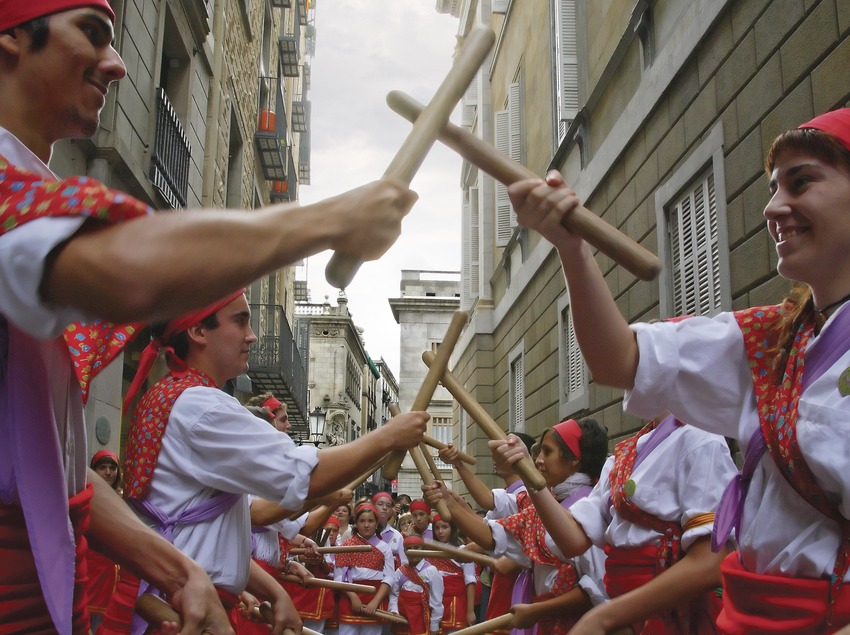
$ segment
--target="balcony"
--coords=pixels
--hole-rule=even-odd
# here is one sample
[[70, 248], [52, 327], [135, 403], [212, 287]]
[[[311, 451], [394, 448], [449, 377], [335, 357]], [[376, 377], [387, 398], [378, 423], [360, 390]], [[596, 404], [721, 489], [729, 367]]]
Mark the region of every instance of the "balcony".
[[306, 366], [308, 357], [300, 352], [281, 305], [271, 304], [251, 304], [251, 326], [259, 340], [251, 349], [249, 360], [249, 375], [256, 392], [270, 391], [287, 405], [287, 410], [292, 427], [292, 436], [304, 438], [309, 434], [307, 403], [307, 373]]
[[157, 102], [155, 138], [149, 180], [171, 208], [185, 208], [187, 203], [189, 165], [191, 156], [191, 149], [188, 138], [178, 117], [163, 88], [158, 88], [156, 95]]
[[310, 118], [310, 102], [300, 96], [296, 96], [296, 99], [292, 103], [292, 130], [299, 133], [303, 133], [308, 130]]
[[284, 180], [276, 180], [272, 182], [270, 194], [270, 199], [275, 202], [292, 202], [297, 200], [299, 178], [299, 174], [296, 168], [290, 146], [284, 153], [286, 158], [287, 166], [286, 174]]
[[286, 177], [286, 141], [287, 127], [281, 83], [278, 77], [259, 77], [258, 126], [254, 137], [255, 143], [263, 173], [265, 179], [271, 181], [283, 181]]
[[291, 8], [292, 4], [292, 0], [271, 0], [271, 6], [277, 8]]
[[299, 150], [298, 177], [300, 183], [306, 185], [310, 185], [311, 167], [311, 156], [310, 135], [309, 130], [305, 133], [302, 133], [300, 137]]

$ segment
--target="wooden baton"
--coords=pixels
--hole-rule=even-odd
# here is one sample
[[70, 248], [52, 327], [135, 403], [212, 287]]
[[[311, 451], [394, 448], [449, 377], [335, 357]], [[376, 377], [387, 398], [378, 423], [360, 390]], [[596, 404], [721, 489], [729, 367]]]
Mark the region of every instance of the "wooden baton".
[[[453, 316], [443, 340], [435, 357], [434, 367], [429, 369], [411, 407], [411, 411], [425, 411], [430, 403], [442, 375], [448, 365], [450, 357], [468, 318], [468, 313], [461, 311], [456, 311]], [[390, 480], [397, 478], [399, 470], [406, 454], [402, 451], [396, 451], [391, 453], [384, 466], [383, 475], [385, 479]], [[396, 412], [393, 416], [397, 416], [397, 404], [390, 404], [390, 413]], [[433, 478], [426, 482], [431, 483]]]
[[459, 630], [454, 631], [454, 635], [484, 635], [496, 631], [510, 629], [513, 623], [513, 615], [509, 613]]
[[303, 580], [298, 576], [289, 574], [282, 574], [278, 577], [284, 581], [300, 585], [309, 588], [326, 588], [335, 590], [374, 595], [377, 591], [374, 587], [367, 585], [348, 583], [314, 577]]
[[450, 559], [465, 562], [474, 562], [486, 566], [491, 566], [496, 560], [487, 555], [473, 552], [463, 555], [463, 557], [447, 552], [441, 549], [410, 549], [404, 551], [409, 558], [412, 553], [426, 559]]
[[[503, 440], [507, 438], [506, 434], [483, 407], [450, 371], [446, 370], [443, 374], [441, 382], [463, 408], [491, 440]], [[535, 466], [531, 458], [526, 456], [514, 464], [514, 468], [521, 477], [527, 488], [537, 491], [544, 489], [546, 485], [545, 479]], [[434, 353], [427, 351], [422, 356], [424, 363], [432, 368], [435, 361]]]
[[[451, 69], [418, 119], [387, 169], [383, 178], [397, 180], [407, 184], [411, 182], [441, 130], [485, 59], [495, 40], [495, 35], [491, 29], [479, 25], [471, 31], [460, 48]], [[329, 261], [325, 272], [328, 283], [338, 288], [348, 287], [362, 262], [356, 257], [335, 253]]]
[[[318, 547], [318, 553], [323, 554], [352, 553], [365, 552], [371, 552], [373, 549], [372, 545], [357, 545], [335, 546]], [[305, 548], [301, 547], [292, 548], [288, 551], [292, 555], [304, 555], [309, 551]]]
[[[654, 280], [661, 270], [661, 263], [655, 255], [584, 207], [579, 206], [563, 218], [563, 226], [583, 239], [642, 280]], [[486, 142], [460, 127], [448, 122], [437, 137], [447, 146], [506, 186], [520, 180], [539, 177], [529, 169], [508, 157]], [[387, 102], [391, 109], [412, 122], [418, 121], [423, 106], [402, 91], [393, 91], [387, 95]]]
[[[422, 438], [424, 443], [429, 446], [439, 450], [449, 447], [447, 444], [437, 440], [427, 435]], [[462, 451], [458, 450], [458, 458], [462, 461], [470, 465], [474, 465], [478, 462], [476, 458]]]
[[460, 548], [444, 543], [429, 540], [425, 540], [423, 543], [426, 548], [445, 552], [450, 555], [453, 559], [478, 563], [483, 565], [492, 567], [495, 563], [496, 559], [490, 556], [470, 550]]
[[409, 626], [408, 620], [402, 616], [385, 610], [379, 609], [375, 609], [375, 616], [381, 618], [386, 621], [398, 624]]

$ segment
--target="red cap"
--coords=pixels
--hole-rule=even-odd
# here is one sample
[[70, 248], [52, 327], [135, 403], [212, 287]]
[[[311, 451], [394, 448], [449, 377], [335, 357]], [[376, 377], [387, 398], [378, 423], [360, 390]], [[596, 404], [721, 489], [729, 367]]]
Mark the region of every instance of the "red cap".
[[92, 458], [89, 466], [93, 469], [101, 462], [105, 459], [111, 459], [116, 465], [120, 465], [119, 463], [118, 456], [112, 451], [108, 449], [103, 449], [94, 454]]
[[37, 18], [64, 11], [87, 7], [97, 8], [105, 12], [113, 23], [115, 19], [114, 12], [107, 0], [40, 0], [26, 2], [22, 0], [0, 0], [0, 32], [4, 31]]
[[246, 289], [242, 288], [220, 300], [203, 308], [176, 318], [168, 322], [162, 335], [152, 340], [142, 352], [139, 359], [139, 367], [129, 388], [124, 401], [123, 412], [127, 412], [130, 404], [150, 372], [161, 349], [165, 349], [168, 367], [175, 373], [184, 373], [188, 370], [184, 361], [174, 355], [174, 350], [167, 344], [172, 338], [219, 311], [244, 293]]
[[816, 129], [821, 131], [830, 135], [840, 142], [850, 152], [850, 108], [842, 108], [825, 113], [799, 126], [800, 129]]
[[582, 432], [578, 423], [571, 418], [552, 427], [552, 429], [565, 443], [577, 459], [581, 460], [580, 440], [582, 436]]
[[443, 522], [443, 520], [439, 514], [440, 513], [437, 513], [432, 516], [432, 523]]
[[370, 503], [362, 503], [356, 508], [355, 513], [355, 517], [359, 515], [363, 511], [370, 511], [374, 513], [377, 518], [378, 511], [376, 507]]
[[390, 493], [384, 491], [380, 491], [373, 495], [371, 500], [373, 504], [376, 504], [379, 499], [385, 498], [389, 499], [392, 503], [392, 497]]
[[424, 539], [420, 536], [406, 536], [403, 540], [403, 546], [406, 548], [412, 546], [420, 546], [424, 544]]
[[410, 512], [419, 511], [423, 511], [429, 514], [431, 513], [431, 509], [429, 505], [425, 501], [421, 500], [414, 500], [410, 505], [409, 510]]
[[335, 525], [338, 529], [339, 527], [339, 521], [336, 517], [332, 515], [325, 521], [324, 526], [325, 527], [328, 525]]

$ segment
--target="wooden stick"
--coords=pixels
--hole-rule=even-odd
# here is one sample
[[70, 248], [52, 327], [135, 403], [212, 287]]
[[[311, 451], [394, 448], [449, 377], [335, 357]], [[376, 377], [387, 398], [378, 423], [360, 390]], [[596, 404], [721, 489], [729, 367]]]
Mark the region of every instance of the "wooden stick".
[[466, 556], [462, 558], [441, 550], [415, 549], [405, 550], [408, 558], [413, 554], [418, 555], [426, 559], [450, 559], [465, 562], [475, 562], [487, 566], [491, 565], [495, 560], [483, 554], [475, 554], [475, 556]]
[[[449, 447], [447, 444], [437, 440], [427, 435], [422, 438], [424, 443], [429, 446], [439, 450]], [[474, 465], [478, 462], [476, 458], [462, 451], [458, 450], [458, 458], [462, 461], [470, 465]]]
[[[661, 263], [656, 256], [583, 206], [579, 206], [562, 221], [563, 226], [582, 238], [642, 280], [654, 280], [661, 270]], [[501, 153], [491, 145], [462, 128], [448, 122], [439, 135], [440, 140], [463, 157], [505, 185], [529, 178], [540, 178], [535, 173]], [[387, 102], [391, 109], [410, 121], [417, 121], [423, 106], [401, 91], [392, 91], [387, 97]]]
[[499, 630], [505, 630], [511, 628], [513, 624], [513, 615], [509, 613], [456, 631], [454, 631], [454, 635], [484, 635]]
[[[418, 119], [387, 169], [383, 178], [397, 180], [407, 184], [411, 182], [441, 130], [485, 59], [495, 40], [493, 30], [483, 26], [474, 28], [466, 38], [458, 52], [451, 69]], [[335, 253], [326, 267], [326, 280], [338, 289], [348, 287], [362, 262], [358, 258]]]
[[475, 562], [487, 566], [493, 566], [497, 560], [493, 557], [470, 550], [459, 548], [449, 544], [428, 540], [423, 541], [425, 548], [445, 552], [454, 559], [465, 561]]
[[[445, 370], [441, 382], [490, 439], [497, 440], [504, 440], [507, 436], [500, 426], [496, 423], [484, 408], [449, 370]], [[521, 477], [526, 486], [536, 492], [546, 487], [545, 479], [535, 466], [530, 457], [525, 457], [514, 464], [514, 468]], [[423, 361], [431, 368], [436, 361], [433, 352], [427, 351], [422, 356]]]
[[[450, 357], [469, 316], [466, 312], [456, 311], [453, 316], [443, 340], [435, 357], [434, 367], [429, 369], [411, 407], [411, 411], [423, 411], [427, 409], [443, 374], [448, 367]], [[386, 462], [383, 472], [386, 479], [391, 480], [397, 478], [399, 469], [404, 458], [404, 452], [394, 452]], [[420, 475], [427, 484], [433, 482], [432, 478], [424, 476], [420, 470]]]
[[[350, 545], [346, 546], [335, 546], [319, 547], [317, 551], [321, 554], [351, 553], [366, 552], [371, 552], [374, 548], [370, 545]], [[303, 555], [309, 552], [307, 549], [302, 547], [297, 547], [295, 548], [291, 548], [289, 552], [292, 555]]]
[[409, 626], [408, 620], [402, 616], [393, 613], [385, 610], [379, 609], [375, 609], [375, 616], [379, 617], [386, 621], [403, 625]]
[[305, 581], [298, 576], [287, 574], [282, 574], [278, 577], [284, 581], [300, 585], [309, 588], [326, 588], [335, 590], [374, 595], [376, 590], [373, 586], [366, 585], [347, 583], [315, 577], [309, 578]]

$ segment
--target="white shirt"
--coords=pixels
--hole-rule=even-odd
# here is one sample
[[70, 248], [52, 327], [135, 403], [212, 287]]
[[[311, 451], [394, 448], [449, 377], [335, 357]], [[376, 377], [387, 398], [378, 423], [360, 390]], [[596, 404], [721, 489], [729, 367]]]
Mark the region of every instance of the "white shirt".
[[[62, 334], [66, 325], [86, 319], [77, 309], [49, 305], [42, 301], [39, 291], [47, 257], [54, 248], [74, 234], [85, 220], [79, 217], [41, 218], [31, 221], [0, 237], [0, 311], [6, 319], [35, 340], [41, 354], [41, 362], [48, 382], [60, 454], [55, 459], [64, 466], [69, 497], [82, 490], [86, 482], [87, 453], [85, 424], [80, 393]], [[42, 161], [8, 131], [0, 127], [0, 154], [12, 164], [52, 180], [57, 178]], [[17, 489], [12, 473], [12, 462], [7, 428], [0, 425], [0, 491], [9, 493], [7, 503], [18, 502]]]
[[[640, 358], [634, 390], [626, 393], [624, 407], [641, 417], [664, 406], [681, 419], [710, 431], [738, 439], [742, 451], [759, 425], [752, 381], [744, 350], [743, 337], [732, 314], [724, 313], [712, 318], [695, 317], [676, 323], [641, 324], [633, 327], [637, 332]], [[769, 453], [765, 452], [751, 482], [743, 513], [742, 535], [737, 537], [740, 556], [746, 569], [756, 572], [818, 579], [831, 576], [840, 540], [840, 532], [836, 523], [815, 510], [795, 492], [780, 473]], [[824, 490], [839, 497], [841, 514], [850, 518], [850, 452], [846, 449], [850, 428], [850, 400], [839, 393], [838, 378], [850, 364], [849, 350], [801, 395], [796, 429], [799, 446], [807, 464]], [[845, 303], [827, 322], [821, 335], [828, 330], [836, 315], [849, 309]]]
[[[434, 566], [423, 559], [413, 567], [428, 586], [430, 613], [430, 623], [429, 627], [431, 632], [436, 632], [440, 630], [440, 622], [444, 614], [443, 595], [444, 588], [442, 575]], [[421, 586], [411, 581], [402, 574], [401, 570], [397, 570], [394, 575], [388, 603], [388, 611], [400, 614], [398, 607], [398, 601], [401, 590], [405, 590], [420, 593], [424, 590]]]
[[[306, 522], [309, 514], [304, 514], [294, 520], [284, 519], [265, 527], [266, 531], [261, 531], [254, 533], [254, 541], [255, 546], [253, 556], [258, 560], [275, 567], [279, 567], [281, 557], [279, 535], [290, 541], [296, 537]], [[255, 497], [249, 495], [249, 508]]]
[[[734, 477], [736, 470], [724, 438], [689, 426], [677, 428], [648, 455], [633, 472], [631, 479], [637, 485], [631, 499], [639, 508], [665, 521], [678, 522], [683, 526], [699, 514], [714, 512], [727, 483]], [[635, 548], [657, 543], [662, 534], [650, 529], [636, 525], [618, 516], [610, 500], [611, 490], [609, 475], [614, 463], [614, 457], [608, 457], [597, 484], [587, 497], [576, 502], [569, 511], [581, 525], [594, 545], [602, 548], [605, 544], [625, 548]], [[681, 544], [686, 551], [697, 538], [710, 535], [714, 524], [709, 522], [690, 529], [683, 534]], [[638, 449], [651, 439], [654, 431], [638, 439]]]
[[[303, 505], [309, 487], [310, 475], [317, 462], [317, 448], [295, 445], [290, 438], [252, 415], [234, 398], [215, 388], [193, 387], [184, 391], [176, 401], [163, 437], [161, 449], [149, 489], [148, 500], [172, 517], [222, 492], [249, 494], [277, 502], [284, 509], [298, 509]], [[251, 552], [249, 504], [247, 496], [219, 517], [198, 524], [174, 528], [174, 545], [198, 563], [208, 574], [214, 584], [237, 594], [245, 589]]]
[[384, 528], [379, 537], [390, 546], [391, 551], [395, 555], [397, 555], [401, 564], [407, 564], [408, 560], [403, 545], [403, 534], [393, 527], [388, 525]]
[[[339, 581], [349, 581], [354, 582], [361, 580], [379, 581], [391, 587], [395, 570], [392, 552], [387, 544], [380, 539], [375, 546], [384, 556], [384, 563], [382, 571], [364, 567], [350, 566], [336, 566], [334, 570], [334, 580]], [[346, 574], [351, 574], [347, 577], [346, 578]]]
[[499, 488], [492, 490], [494, 501], [494, 508], [486, 513], [485, 519], [496, 519], [505, 518], [518, 512], [517, 496], [521, 492], [527, 492], [525, 485], [522, 485], [513, 492], [508, 492], [507, 489]]

